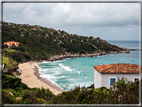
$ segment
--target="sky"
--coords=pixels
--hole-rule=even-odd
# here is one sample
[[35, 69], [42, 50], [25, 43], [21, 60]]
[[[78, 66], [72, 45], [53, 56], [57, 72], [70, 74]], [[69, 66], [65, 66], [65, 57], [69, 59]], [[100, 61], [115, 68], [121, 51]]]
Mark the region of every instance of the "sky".
[[3, 21], [8, 22], [20, 24], [39, 25], [44, 26], [42, 27], [52, 28], [56, 30], [63, 30], [69, 33], [70, 34], [75, 34], [83, 36], [87, 36], [100, 37], [101, 39], [110, 40], [139, 40], [140, 38], [140, 4], [138, 3], [3, 3]]

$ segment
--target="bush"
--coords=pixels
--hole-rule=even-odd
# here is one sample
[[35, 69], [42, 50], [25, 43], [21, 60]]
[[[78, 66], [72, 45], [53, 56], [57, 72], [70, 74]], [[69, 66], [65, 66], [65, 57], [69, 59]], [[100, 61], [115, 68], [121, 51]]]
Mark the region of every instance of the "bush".
[[9, 94], [9, 91], [5, 90], [2, 90], [2, 103], [5, 104], [13, 104], [13, 102], [14, 96]]
[[52, 96], [54, 96], [51, 91], [48, 90], [50, 89], [46, 89], [42, 88], [41, 89], [39, 88], [34, 88], [29, 90], [33, 91], [34, 94], [39, 98], [47, 100], [50, 100]]
[[3, 79], [2, 84], [2, 88], [5, 89], [10, 89], [10, 88], [15, 90], [16, 91], [26, 89], [28, 89], [28, 86], [26, 84], [22, 83], [20, 78], [17, 78], [13, 76], [4, 75], [3, 73], [2, 77], [2, 81]]
[[32, 91], [26, 90], [24, 90], [22, 99], [25, 105], [26, 104], [37, 104], [38, 102], [38, 100], [35, 94], [32, 93]]
[[[56, 96], [55, 96], [47, 89], [41, 88], [43, 89], [37, 88], [28, 88], [25, 84], [21, 83], [21, 79], [19, 79], [9, 75], [3, 75], [3, 79], [2, 83], [3, 88], [2, 93], [2, 100], [3, 104], [10, 104], [14, 103], [23, 104], [21, 103], [28, 104], [41, 104], [45, 103], [50, 104], [138, 104], [139, 102], [139, 81], [133, 82], [127, 81], [127, 80], [123, 78], [114, 84], [112, 88], [108, 89], [105, 87], [98, 88], [94, 89], [88, 89], [84, 87], [80, 88], [79, 86], [70, 91], [64, 92], [63, 93]], [[20, 100], [15, 100], [15, 97], [22, 97], [22, 99]], [[117, 98], [121, 95], [122, 99]], [[10, 95], [9, 92], [13, 93], [13, 95]]]
[[117, 103], [130, 104], [138, 104], [139, 102], [139, 81], [134, 82], [128, 81], [126, 80], [128, 79], [123, 78], [122, 79], [118, 81], [118, 82], [114, 84], [113, 88], [117, 90], [115, 90], [115, 96], [116, 94], [118, 98], [118, 95], [122, 95], [122, 98], [123, 100]]
[[[50, 103], [57, 104], [89, 104], [138, 104], [139, 102], [139, 81], [133, 83], [133, 82], [128, 81], [124, 81], [124, 79], [122, 79], [118, 81], [112, 88], [108, 89], [105, 87], [104, 87], [93, 89], [90, 90], [84, 87], [83, 88], [77, 87], [73, 90], [67, 92], [63, 92], [61, 95], [55, 96], [52, 98]], [[122, 100], [119, 100], [119, 95], [122, 95]]]

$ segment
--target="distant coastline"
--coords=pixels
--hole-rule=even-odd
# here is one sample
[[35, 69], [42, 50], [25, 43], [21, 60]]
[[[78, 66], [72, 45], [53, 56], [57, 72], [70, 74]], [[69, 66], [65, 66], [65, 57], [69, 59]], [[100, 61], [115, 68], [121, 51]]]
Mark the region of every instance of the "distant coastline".
[[[131, 51], [135, 50], [136, 51], [142, 50], [141, 49], [140, 45], [141, 41], [139, 40], [111, 40], [107, 41], [107, 42], [113, 45], [115, 45], [121, 47], [127, 48]], [[128, 44], [129, 44], [129, 45], [128, 46]], [[138, 49], [138, 47], [139, 47], [139, 48]], [[137, 49], [138, 50], [136, 50], [136, 49]]]
[[[111, 54], [125, 53], [129, 53], [131, 51], [138, 51], [134, 49], [135, 50], [131, 49], [133, 50], [127, 49], [123, 50], [125, 51], [118, 51], [104, 52], [105, 51], [96, 53], [88, 54], [72, 54], [68, 53], [64, 55], [54, 55], [47, 59], [46, 61], [51, 61], [62, 60], [68, 58], [72, 58], [85, 57], [90, 57], [99, 56]], [[43, 60], [39, 61], [42, 62], [42, 61]]]
[[139, 42], [139, 40], [107, 40], [107, 42]]

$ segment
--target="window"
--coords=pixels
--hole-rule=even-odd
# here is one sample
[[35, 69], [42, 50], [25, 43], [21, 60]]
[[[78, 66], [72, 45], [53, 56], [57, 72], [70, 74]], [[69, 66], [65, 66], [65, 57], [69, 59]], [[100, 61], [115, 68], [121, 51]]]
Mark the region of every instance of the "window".
[[113, 86], [113, 85], [116, 81], [116, 77], [110, 77], [109, 80], [109, 85], [112, 86]]
[[138, 81], [139, 79], [139, 77], [134, 77], [134, 82]]

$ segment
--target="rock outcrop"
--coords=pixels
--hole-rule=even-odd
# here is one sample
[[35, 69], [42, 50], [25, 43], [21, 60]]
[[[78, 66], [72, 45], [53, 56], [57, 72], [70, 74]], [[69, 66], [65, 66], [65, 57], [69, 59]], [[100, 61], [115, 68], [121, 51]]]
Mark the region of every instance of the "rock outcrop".
[[100, 52], [89, 54], [70, 54], [70, 53], [63, 55], [55, 55], [51, 57], [48, 59], [47, 60], [47, 61], [51, 61], [62, 60], [68, 58], [72, 58], [85, 57], [89, 57], [100, 56], [110, 54], [124, 53], [128, 53], [131, 51], [127, 50], [125, 51], [114, 51], [106, 52], [102, 51], [104, 52]]

